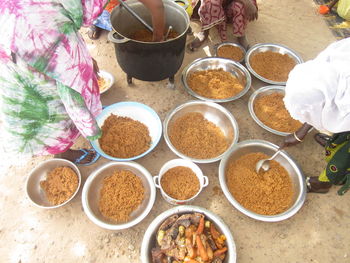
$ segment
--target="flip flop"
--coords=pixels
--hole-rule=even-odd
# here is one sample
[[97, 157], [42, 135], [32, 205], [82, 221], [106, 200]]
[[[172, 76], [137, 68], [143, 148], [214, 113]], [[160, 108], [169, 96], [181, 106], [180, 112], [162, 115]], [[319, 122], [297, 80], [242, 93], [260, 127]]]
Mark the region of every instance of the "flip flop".
[[[82, 149], [78, 149], [83, 152], [83, 155], [78, 158], [74, 161], [75, 164], [83, 166], [88, 166], [95, 163], [100, 157], [101, 155], [94, 150], [92, 149], [88, 149], [88, 150], [81, 148]], [[95, 154], [95, 156], [90, 162], [86, 163], [81, 163], [81, 161], [85, 159], [91, 152], [94, 152]]]
[[310, 177], [306, 177], [306, 181], [307, 191], [309, 193], [316, 193], [325, 194], [329, 192], [330, 187], [325, 186], [324, 188], [322, 187], [313, 187], [310, 181], [311, 178]]

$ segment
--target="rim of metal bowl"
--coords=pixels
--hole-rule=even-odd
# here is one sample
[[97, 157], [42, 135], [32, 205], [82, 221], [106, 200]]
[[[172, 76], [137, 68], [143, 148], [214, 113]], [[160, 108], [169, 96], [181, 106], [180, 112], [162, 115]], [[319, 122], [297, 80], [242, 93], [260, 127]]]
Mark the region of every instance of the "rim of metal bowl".
[[91, 144], [94, 149], [101, 155], [106, 159], [119, 162], [132, 161], [143, 157], [152, 151], [158, 144], [162, 136], [162, 123], [160, 118], [156, 111], [150, 107], [142, 103], [131, 101], [127, 101], [123, 102], [120, 102], [112, 104], [104, 108], [102, 112], [95, 118], [98, 123], [100, 119], [104, 116], [103, 112], [106, 111], [111, 108], [115, 107], [115, 105], [128, 105], [126, 104], [134, 105], [138, 105], [138, 107], [143, 108], [150, 112], [157, 120], [158, 128], [159, 126], [160, 131], [159, 135], [148, 150], [141, 154], [133, 157], [127, 158], [119, 158], [113, 157], [107, 154], [103, 151], [98, 149], [97, 144], [98, 140], [90, 141]]
[[278, 146], [270, 142], [262, 140], [248, 140], [237, 143], [230, 151], [221, 161], [219, 167], [219, 180], [221, 188], [225, 196], [232, 206], [247, 216], [256, 220], [268, 222], [277, 222], [288, 219], [297, 213], [303, 205], [305, 201], [306, 197], [306, 185], [303, 173], [301, 169], [294, 159], [285, 151], [283, 149], [280, 153], [283, 157], [287, 159], [297, 172], [299, 180], [300, 192], [293, 206], [284, 212], [280, 214], [271, 216], [258, 214], [247, 209], [242, 206], [233, 196], [230, 192], [228, 188], [226, 183], [225, 170], [227, 164], [230, 159], [232, 153], [239, 148], [246, 146], [255, 145], [257, 144], [265, 146], [276, 151], [280, 148]]
[[214, 219], [215, 223], [219, 226], [223, 233], [225, 234], [228, 248], [228, 250], [235, 255], [230, 254], [230, 258], [228, 263], [235, 263], [237, 255], [236, 249], [236, 245], [234, 239], [230, 230], [226, 223], [217, 215], [210, 211], [204, 208], [198, 206], [186, 205], [181, 206], [177, 206], [165, 211], [159, 215], [151, 222], [144, 235], [141, 246], [141, 253], [140, 257], [142, 262], [149, 262], [149, 257], [150, 251], [146, 248], [149, 248], [150, 241], [157, 230], [158, 229], [154, 229], [159, 225], [166, 219], [171, 216], [175, 214], [189, 213], [194, 212], [203, 213], [212, 220]]
[[[81, 184], [82, 180], [80, 171], [76, 165], [72, 162], [68, 160], [60, 158], [51, 158], [53, 159], [49, 159], [42, 162], [31, 170], [26, 180], [26, 194], [31, 203], [37, 207], [47, 209], [52, 209], [60, 207], [65, 205], [71, 201], [77, 194], [81, 186]], [[77, 175], [79, 180], [77, 188], [71, 197], [64, 202], [58, 205], [46, 206], [44, 206], [40, 205], [33, 201], [28, 192], [28, 185], [31, 177], [34, 172], [43, 166], [44, 166], [48, 163], [52, 162], [56, 162], [57, 161], [62, 162], [70, 165], [75, 169], [73, 169]]]
[[[228, 42], [223, 42], [219, 44], [214, 47], [215, 55], [216, 57], [220, 57], [218, 55], [218, 49], [223, 46], [234, 46], [240, 48], [243, 53], [243, 56], [241, 60], [237, 61], [233, 60], [234, 61], [242, 64], [244, 62], [246, 53], [247, 52], [244, 48], [244, 47], [239, 44], [232, 42], [230, 42], [226, 41]], [[221, 56], [220, 58], [222, 58]]]
[[295, 51], [286, 46], [281, 44], [269, 43], [258, 43], [260, 44], [256, 44], [249, 49], [246, 54], [245, 59], [245, 64], [248, 69], [255, 77], [264, 82], [269, 84], [276, 85], [284, 85], [287, 83], [285, 82], [280, 82], [267, 79], [261, 76], [253, 70], [253, 69], [250, 64], [250, 57], [253, 52], [262, 47], [270, 47], [268, 46], [281, 48], [287, 51], [287, 53], [293, 57], [296, 61], [297, 65], [303, 63], [303, 60], [301, 56]]
[[[182, 76], [181, 79], [186, 91], [191, 95], [201, 100], [206, 101], [220, 103], [228, 102], [236, 100], [240, 98], [246, 94], [250, 88], [251, 86], [251, 76], [248, 70], [241, 64], [230, 59], [218, 57], [206, 57], [204, 58], [199, 58], [195, 60], [185, 67], [182, 72]], [[221, 99], [215, 99], [204, 97], [193, 91], [187, 84], [187, 76], [189, 71], [195, 66], [199, 63], [203, 61], [207, 61], [208, 60], [213, 60], [222, 61], [227, 63], [232, 64], [239, 68], [242, 72], [243, 71], [246, 77], [246, 84], [244, 88], [241, 92], [234, 96], [229, 98]]]
[[259, 119], [255, 113], [254, 108], [254, 104], [257, 97], [262, 94], [266, 93], [270, 91], [276, 91], [284, 94], [285, 88], [285, 86], [265, 86], [255, 91], [250, 97], [248, 103], [248, 109], [251, 116], [258, 125], [264, 129], [274, 134], [281, 136], [286, 136], [290, 134], [292, 133], [289, 133], [276, 130], [266, 125]]
[[[153, 207], [156, 197], [156, 189], [153, 182], [153, 177], [146, 168], [139, 164], [135, 162], [108, 162], [101, 166], [90, 174], [85, 183], [83, 187], [82, 194], [82, 203], [83, 209], [85, 213], [91, 221], [100, 227], [111, 230], [120, 230], [129, 228], [141, 222], [149, 213]], [[141, 171], [144, 176], [145, 176], [150, 187], [150, 198], [146, 208], [137, 218], [126, 223], [118, 224], [109, 224], [102, 221], [95, 217], [88, 204], [88, 199], [87, 197], [89, 189], [93, 180], [101, 171], [115, 165], [124, 165], [133, 167]]]
[[[163, 130], [164, 130], [163, 134], [166, 142], [168, 146], [175, 154], [181, 158], [189, 160], [196, 163], [210, 163], [215, 162], [221, 160], [238, 141], [239, 137], [239, 129], [238, 124], [236, 120], [232, 114], [225, 108], [217, 103], [206, 101], [202, 101], [192, 100], [177, 106], [167, 114], [164, 120], [163, 125]], [[171, 142], [168, 133], [168, 128], [169, 122], [175, 113], [189, 105], [193, 105], [194, 104], [205, 104], [215, 108], [219, 109], [226, 114], [226, 115], [230, 120], [233, 125], [234, 139], [225, 152], [214, 158], [206, 159], [198, 159], [189, 157], [185, 155], [176, 149]]]

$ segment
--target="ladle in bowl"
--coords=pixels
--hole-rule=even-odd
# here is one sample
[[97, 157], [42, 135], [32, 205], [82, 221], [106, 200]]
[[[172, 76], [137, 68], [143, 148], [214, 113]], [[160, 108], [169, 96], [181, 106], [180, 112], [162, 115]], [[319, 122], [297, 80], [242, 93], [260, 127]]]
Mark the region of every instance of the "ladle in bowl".
[[275, 158], [282, 150], [282, 148], [279, 148], [278, 151], [276, 151], [274, 155], [271, 157], [267, 159], [263, 159], [258, 161], [256, 165], [256, 171], [258, 174], [261, 168], [262, 168], [264, 172], [268, 171], [270, 169], [270, 165], [269, 162]]

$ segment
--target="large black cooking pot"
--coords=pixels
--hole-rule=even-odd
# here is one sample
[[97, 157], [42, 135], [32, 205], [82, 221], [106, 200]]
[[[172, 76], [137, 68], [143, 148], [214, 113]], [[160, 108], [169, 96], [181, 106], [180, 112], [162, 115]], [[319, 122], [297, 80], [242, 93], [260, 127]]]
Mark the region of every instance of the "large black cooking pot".
[[[140, 29], [144, 29], [144, 26], [138, 21], [124, 8], [120, 5], [114, 8], [110, 17], [113, 30], [108, 35], [110, 41], [114, 43], [117, 60], [120, 66], [127, 75], [128, 83], [131, 83], [133, 77], [140, 80], [149, 81], [157, 81], [169, 78], [173, 83], [173, 77], [181, 66], [184, 56], [187, 32], [189, 27], [189, 18], [187, 13], [181, 6], [170, 0], [163, 0], [165, 10], [166, 24], [166, 29], [171, 25], [175, 31], [180, 34], [177, 38], [168, 40], [164, 42], [145, 42], [133, 40], [129, 38], [132, 33]], [[125, 2], [142, 18], [149, 24], [152, 25], [150, 11], [140, 2], [136, 0], [129, 0]]]

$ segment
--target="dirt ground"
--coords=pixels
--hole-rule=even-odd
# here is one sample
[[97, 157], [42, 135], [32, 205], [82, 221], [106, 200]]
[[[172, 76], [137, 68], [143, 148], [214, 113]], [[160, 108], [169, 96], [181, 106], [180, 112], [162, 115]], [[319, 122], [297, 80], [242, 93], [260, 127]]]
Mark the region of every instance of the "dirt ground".
[[[66, 206], [53, 210], [43, 210], [32, 205], [25, 193], [25, 182], [29, 171], [42, 161], [51, 157], [41, 157], [28, 160], [15, 156], [6, 156], [0, 154], [1, 161], [0, 174], [0, 262], [22, 263], [33, 262], [86, 262], [90, 263], [105, 262], [139, 262], [139, 249], [145, 229], [156, 216], [171, 207], [162, 198], [158, 192], [154, 207], [146, 219], [133, 228], [123, 231], [109, 231], [98, 227], [89, 220], [83, 211], [81, 203], [81, 190], [76, 198]], [[200, 165], [205, 175], [209, 177], [210, 183], [193, 204], [210, 210], [223, 218], [230, 228], [236, 243], [237, 251], [237, 262], [244, 263], [254, 262], [265, 263], [276, 262], [311, 263], [350, 262], [350, 193], [340, 198], [333, 188], [328, 195], [308, 194], [305, 204], [297, 214], [288, 220], [277, 223], [267, 223], [256, 221], [242, 214], [230, 205], [220, 189], [218, 178], [218, 162], [211, 164]], [[322, 18], [316, 14], [313, 0], [302, 0], [286, 1], [274, 0], [264, 1], [260, 0], [259, 5], [259, 20], [248, 25], [247, 37], [250, 43], [268, 42], [285, 44], [300, 53], [304, 60], [312, 59], [329, 44], [335, 40]], [[162, 120], [170, 109], [193, 98], [185, 91], [180, 82], [182, 68], [195, 59], [211, 54], [211, 47], [220, 40], [214, 28], [209, 39], [203, 49], [191, 54], [186, 53], [182, 67], [176, 75], [176, 90], [168, 89], [166, 81], [150, 83], [136, 80], [129, 87], [126, 82], [126, 76], [119, 67], [115, 57], [113, 45], [108, 42], [105, 34], [97, 41], [87, 40], [88, 46], [94, 58], [98, 61], [100, 68], [113, 73], [116, 78], [114, 88], [101, 96], [102, 102], [106, 105], [121, 101], [137, 101], [148, 105], [158, 112]], [[223, 104], [235, 117], [239, 125], [240, 141], [248, 139], [263, 139], [277, 144], [282, 141], [281, 137], [269, 133], [261, 128], [253, 121], [248, 112], [247, 102], [252, 92], [265, 84], [254, 78], [252, 87], [246, 95], [237, 101]], [[287, 150], [299, 164], [306, 175], [318, 175], [324, 165], [322, 148], [316, 144], [311, 135], [303, 143]], [[153, 152], [137, 161], [154, 175], [158, 173], [161, 166], [167, 161], [176, 157], [162, 140]], [[93, 170], [108, 161], [102, 157], [96, 164], [90, 167], [79, 167], [85, 180]], [[80, 138], [75, 147], [87, 146], [88, 142]], [[194, 29], [198, 32], [198, 24], [192, 23]]]

